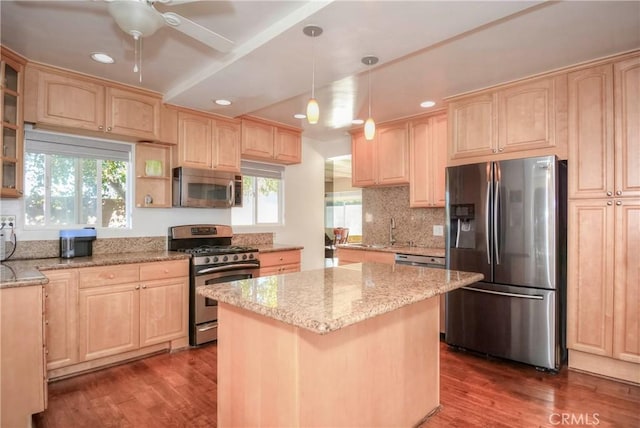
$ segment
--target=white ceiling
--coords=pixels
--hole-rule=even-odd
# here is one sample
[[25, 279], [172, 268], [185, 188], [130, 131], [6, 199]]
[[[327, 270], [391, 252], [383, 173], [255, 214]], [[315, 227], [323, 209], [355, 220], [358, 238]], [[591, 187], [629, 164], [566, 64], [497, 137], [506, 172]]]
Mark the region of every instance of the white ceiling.
[[[535, 2], [507, 1], [208, 1], [169, 5], [155, 4], [159, 10], [176, 12], [236, 42], [233, 49], [224, 55], [166, 26], [143, 40], [143, 83], [133, 71], [133, 38], [121, 31], [108, 13], [106, 1], [0, 1], [1, 43], [32, 60], [162, 92], [166, 102], [234, 117], [247, 113], [302, 128], [305, 136], [325, 141], [344, 135], [354, 117], [366, 118], [368, 70], [361, 60], [364, 55], [377, 55], [381, 61], [371, 69], [372, 115], [379, 122], [422, 113], [419, 103], [430, 98], [442, 106], [442, 98], [640, 47], [640, 1]], [[316, 60], [316, 94], [321, 110], [321, 122], [313, 126], [292, 117], [294, 113], [303, 112], [310, 96], [312, 59]], [[115, 64], [103, 65], [89, 59], [90, 52], [104, 51], [115, 57]], [[320, 25], [325, 31], [317, 39], [304, 36], [302, 29], [308, 24]], [[224, 97], [234, 103], [228, 107], [217, 107], [211, 100]]]

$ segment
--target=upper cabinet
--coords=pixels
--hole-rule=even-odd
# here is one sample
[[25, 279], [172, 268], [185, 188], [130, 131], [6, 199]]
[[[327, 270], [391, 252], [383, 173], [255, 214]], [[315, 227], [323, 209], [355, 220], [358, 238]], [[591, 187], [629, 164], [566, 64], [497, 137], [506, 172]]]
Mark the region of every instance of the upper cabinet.
[[354, 187], [404, 185], [409, 183], [409, 155], [408, 122], [400, 122], [378, 126], [373, 140], [369, 141], [365, 139], [362, 130], [352, 135], [352, 183]]
[[159, 95], [106, 82], [70, 72], [30, 65], [26, 69], [26, 88], [25, 121], [40, 124], [99, 133], [108, 133], [134, 140], [158, 140], [160, 136], [160, 121], [161, 99]]
[[409, 142], [410, 152], [409, 156], [410, 162], [410, 207], [445, 207], [445, 172], [447, 160], [447, 113], [436, 114], [410, 121], [410, 131]]
[[236, 121], [219, 118], [212, 115], [201, 114], [194, 112], [178, 111], [178, 141], [176, 163], [180, 166], [235, 172], [240, 172], [240, 124]]
[[547, 154], [555, 154], [562, 158], [566, 158], [565, 128], [566, 116], [566, 74], [527, 80], [519, 83], [452, 99], [449, 105], [449, 165], [455, 165]]
[[0, 198], [17, 198], [22, 195], [23, 143], [23, 80], [24, 60], [10, 51], [0, 46], [0, 116], [1, 120], [0, 125], [1, 144], [0, 159]]
[[241, 158], [262, 161], [271, 163], [292, 164], [301, 163], [301, 131], [296, 129], [290, 128], [260, 120], [246, 118], [242, 118], [241, 123], [242, 144], [241, 145]]
[[569, 170], [569, 198], [636, 197], [640, 195], [640, 56], [609, 64], [599, 65], [569, 73], [569, 158], [571, 162]]

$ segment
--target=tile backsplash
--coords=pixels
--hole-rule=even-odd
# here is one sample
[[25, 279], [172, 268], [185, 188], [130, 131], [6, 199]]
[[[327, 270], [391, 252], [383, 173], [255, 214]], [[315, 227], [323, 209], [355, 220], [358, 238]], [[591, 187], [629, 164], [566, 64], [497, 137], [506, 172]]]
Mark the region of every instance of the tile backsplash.
[[390, 237], [389, 230], [391, 218], [394, 218], [396, 227], [392, 232], [396, 241], [396, 245], [408, 245], [408, 241], [413, 241], [415, 245], [430, 248], [445, 248], [445, 236], [433, 236], [434, 226], [445, 226], [445, 208], [409, 208], [409, 186], [399, 186], [397, 187], [375, 188], [362, 188], [363, 214], [363, 244], [383, 244], [388, 245]]

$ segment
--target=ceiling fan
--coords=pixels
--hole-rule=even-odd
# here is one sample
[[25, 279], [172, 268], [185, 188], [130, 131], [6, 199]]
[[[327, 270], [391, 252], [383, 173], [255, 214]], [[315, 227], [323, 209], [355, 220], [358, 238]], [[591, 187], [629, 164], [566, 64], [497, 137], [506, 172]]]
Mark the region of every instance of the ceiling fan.
[[218, 51], [225, 53], [230, 51], [234, 45], [232, 41], [184, 17], [172, 12], [161, 12], [153, 6], [157, 3], [170, 5], [193, 2], [198, 0], [105, 0], [108, 4], [108, 11], [120, 28], [126, 33], [134, 37], [135, 45], [135, 57], [134, 72], [138, 72], [142, 83], [141, 62], [142, 38], [153, 35], [157, 30], [166, 25]]

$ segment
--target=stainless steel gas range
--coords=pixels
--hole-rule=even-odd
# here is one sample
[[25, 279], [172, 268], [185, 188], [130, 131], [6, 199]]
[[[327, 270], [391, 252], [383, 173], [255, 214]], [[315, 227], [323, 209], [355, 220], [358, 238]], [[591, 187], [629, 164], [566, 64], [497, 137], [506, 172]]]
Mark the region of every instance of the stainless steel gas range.
[[249, 278], [257, 276], [259, 268], [258, 252], [255, 248], [232, 245], [232, 230], [230, 226], [220, 225], [197, 224], [170, 227], [168, 237], [168, 250], [173, 251], [180, 251], [191, 254], [190, 283], [190, 308], [189, 312], [190, 338], [190, 345], [199, 345], [216, 340], [218, 323], [217, 310], [217, 301], [195, 294], [195, 288], [202, 285], [213, 284]]

